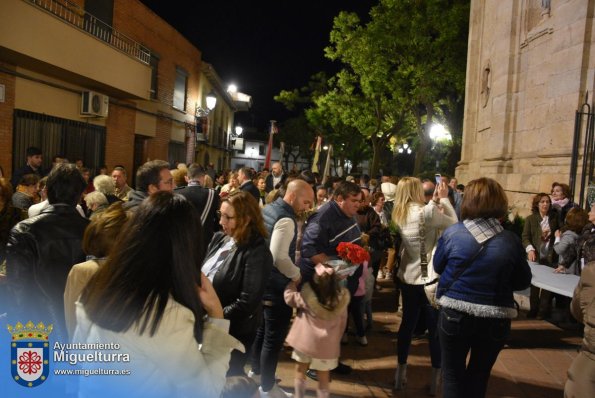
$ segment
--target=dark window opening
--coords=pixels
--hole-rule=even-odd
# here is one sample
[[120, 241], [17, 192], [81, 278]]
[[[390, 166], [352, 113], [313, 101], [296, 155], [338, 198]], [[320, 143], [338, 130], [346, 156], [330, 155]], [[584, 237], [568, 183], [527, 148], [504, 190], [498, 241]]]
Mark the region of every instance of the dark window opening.
[[182, 68], [176, 67], [176, 74], [174, 92], [173, 103], [173, 107], [182, 111], [186, 111], [186, 104], [187, 84], [188, 74]]
[[159, 58], [155, 54], [151, 53], [150, 63], [151, 71], [151, 87], [150, 98], [153, 99], [157, 99], [158, 93], [158, 70]]
[[180, 142], [170, 141], [168, 147], [168, 161], [171, 167], [174, 168], [180, 163], [186, 163], [186, 148], [185, 144]]
[[43, 169], [48, 171], [51, 167], [51, 160], [54, 155], [60, 154], [64, 156], [72, 163], [78, 158], [83, 159], [84, 165], [95, 173], [105, 161], [106, 127], [81, 122], [15, 109], [14, 114], [13, 143], [13, 170], [22, 167], [26, 162], [26, 149], [30, 146], [38, 146], [43, 152]]

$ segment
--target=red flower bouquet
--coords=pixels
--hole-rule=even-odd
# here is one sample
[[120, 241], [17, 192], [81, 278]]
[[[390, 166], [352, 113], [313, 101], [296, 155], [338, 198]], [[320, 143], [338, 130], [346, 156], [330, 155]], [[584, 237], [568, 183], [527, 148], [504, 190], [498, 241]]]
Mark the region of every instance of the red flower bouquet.
[[360, 264], [364, 262], [370, 260], [370, 256], [368, 252], [364, 248], [359, 245], [353, 243], [347, 242], [341, 242], [337, 247], [337, 252], [340, 257], [344, 260], [352, 264]]

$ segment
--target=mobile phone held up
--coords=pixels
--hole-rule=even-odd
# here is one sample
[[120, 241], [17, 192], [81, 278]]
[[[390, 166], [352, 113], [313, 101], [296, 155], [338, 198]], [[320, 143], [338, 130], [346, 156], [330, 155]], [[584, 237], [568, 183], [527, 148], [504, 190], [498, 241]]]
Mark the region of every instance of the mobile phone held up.
[[436, 173], [435, 176], [435, 181], [437, 185], [441, 183], [442, 180], [441, 175], [442, 174]]

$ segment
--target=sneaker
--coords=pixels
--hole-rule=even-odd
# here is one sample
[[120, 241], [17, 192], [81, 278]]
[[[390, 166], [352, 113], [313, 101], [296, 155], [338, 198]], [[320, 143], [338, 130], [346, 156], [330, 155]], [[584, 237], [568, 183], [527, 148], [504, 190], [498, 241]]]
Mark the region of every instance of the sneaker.
[[341, 345], [345, 345], [349, 343], [348, 334], [345, 332], [342, 337], [341, 340]]
[[252, 379], [258, 385], [262, 384], [261, 383], [261, 375], [259, 374], [255, 374], [251, 369], [248, 373], [248, 377]]
[[272, 389], [267, 392], [263, 391], [261, 386], [260, 388], [259, 386], [259, 393], [261, 398], [292, 398], [293, 394], [287, 392], [282, 389], [277, 385], [279, 384], [275, 384]]
[[381, 268], [378, 272], [377, 279], [384, 279], [385, 275], [384, 271]]
[[368, 344], [368, 342], [366, 337], [365, 335], [360, 337], [358, 336], [356, 339], [359, 345], [363, 346], [367, 346]]
[[388, 272], [387, 274], [386, 272], [385, 279], [387, 280], [391, 280], [393, 279], [393, 275], [392, 272]]
[[343, 375], [347, 375], [351, 373], [352, 371], [352, 367], [343, 363], [339, 362], [338, 366], [330, 371], [333, 373]]

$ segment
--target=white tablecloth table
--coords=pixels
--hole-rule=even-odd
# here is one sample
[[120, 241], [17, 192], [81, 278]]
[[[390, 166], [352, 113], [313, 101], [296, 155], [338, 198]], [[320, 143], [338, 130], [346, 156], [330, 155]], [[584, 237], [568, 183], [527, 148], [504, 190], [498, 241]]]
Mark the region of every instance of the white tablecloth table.
[[554, 273], [554, 268], [535, 263], [529, 262], [532, 274], [532, 279], [531, 284], [537, 287], [568, 297], [572, 297], [579, 280], [578, 276], [571, 274]]

